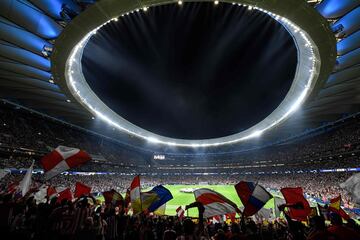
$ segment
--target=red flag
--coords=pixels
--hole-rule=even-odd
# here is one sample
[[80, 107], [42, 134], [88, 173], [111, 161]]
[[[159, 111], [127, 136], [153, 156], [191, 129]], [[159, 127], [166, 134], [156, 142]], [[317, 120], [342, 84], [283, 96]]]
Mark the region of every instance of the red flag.
[[50, 186], [48, 186], [47, 191], [47, 196], [50, 197], [58, 192], [56, 190], [54, 187]]
[[57, 202], [59, 203], [64, 199], [66, 199], [70, 201], [72, 200], [72, 194], [70, 188], [66, 188], [66, 189], [59, 193], [59, 198], [58, 196]]
[[55, 150], [48, 154], [44, 156], [41, 160], [41, 164], [43, 167], [45, 174], [45, 179], [49, 179], [67, 170], [81, 165], [92, 159], [85, 151], [75, 148], [71, 148], [63, 146], [58, 146]]
[[285, 199], [287, 204], [286, 204], [289, 208], [289, 213], [291, 218], [294, 219], [302, 221], [306, 221], [307, 220], [307, 216], [310, 214], [311, 210], [310, 206], [308, 202], [305, 198], [303, 194], [303, 191], [301, 187], [296, 187], [298, 188], [282, 188], [281, 191]]
[[76, 182], [75, 188], [75, 192], [74, 197], [77, 198], [82, 196], [83, 195], [89, 195], [91, 191], [91, 187], [88, 186], [79, 182]]

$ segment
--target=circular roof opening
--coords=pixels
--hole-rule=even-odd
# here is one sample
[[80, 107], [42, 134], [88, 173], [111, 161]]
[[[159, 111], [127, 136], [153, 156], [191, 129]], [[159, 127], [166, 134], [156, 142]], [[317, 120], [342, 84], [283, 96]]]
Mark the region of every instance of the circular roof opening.
[[[84, 50], [92, 37], [100, 30], [110, 24], [132, 15], [137, 16], [143, 11], [147, 11], [151, 8], [169, 4], [170, 0], [146, 0], [142, 2], [132, 1], [113, 1], [101, 1], [97, 3], [97, 7], [90, 8], [75, 20], [73, 24], [67, 27], [57, 42], [59, 47], [55, 49], [53, 59], [55, 59], [53, 68], [56, 79], [60, 79], [60, 83], [73, 97], [77, 101], [99, 119], [105, 122], [117, 130], [148, 141], [149, 143], [183, 147], [208, 147], [236, 143], [259, 137], [285, 121], [290, 116], [301, 106], [313, 90], [318, 79], [325, 74], [329, 74], [331, 58], [325, 56], [333, 56], [322, 47], [322, 40], [328, 37], [329, 29], [323, 25], [314, 26], [310, 18], [322, 23], [322, 18], [312, 12], [307, 5], [296, 0], [291, 0], [286, 7], [275, 0], [264, 3], [256, 0], [246, 0], [246, 5], [249, 11], [261, 12], [273, 18], [284, 27], [294, 40], [297, 51], [297, 61], [295, 74], [289, 90], [279, 105], [267, 116], [263, 120], [244, 130], [224, 137], [187, 139], [163, 136], [138, 126], [129, 121], [109, 107], [94, 91], [89, 85], [84, 75], [82, 62]], [[239, 4], [232, 3], [233, 7], [239, 7], [244, 4], [245, 0], [233, 0]], [[298, 11], [300, 5], [310, 11]], [[325, 69], [321, 67], [323, 58], [326, 65]], [[324, 56], [320, 56], [320, 51], [325, 52]], [[220, 6], [227, 3], [221, 3], [214, 6]], [[282, 58], [282, 53], [279, 53], [278, 58]], [[269, 65], [274, 60], [270, 58]], [[80, 26], [83, 31], [78, 31]], [[249, 2], [256, 5], [248, 5]], [[99, 16], [93, 18], [90, 16]], [[187, 5], [189, 2], [184, 1]]]
[[297, 65], [297, 49], [293, 38], [285, 27], [269, 15], [259, 11], [253, 11], [246, 7], [229, 4], [214, 5], [210, 2], [188, 3], [179, 6], [175, 4], [161, 5], [120, 17], [118, 21], [112, 21], [100, 28], [88, 41], [82, 54], [82, 71], [87, 82], [96, 95], [111, 109], [124, 119], [141, 128], [162, 136], [178, 139], [204, 139], [219, 138], [235, 134], [254, 126], [273, 112], [285, 98], [293, 82]]

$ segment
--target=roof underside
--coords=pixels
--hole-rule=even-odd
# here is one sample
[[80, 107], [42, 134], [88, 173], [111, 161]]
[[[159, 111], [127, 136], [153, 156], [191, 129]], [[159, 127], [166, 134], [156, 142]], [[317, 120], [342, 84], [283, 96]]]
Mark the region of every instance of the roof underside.
[[[66, 0], [3, 0], [0, 10], [0, 97], [73, 124], [97, 131], [125, 142], [142, 146], [148, 146], [140, 140], [123, 133], [116, 132], [100, 123], [94, 123], [89, 112], [79, 104], [52, 79], [50, 54], [57, 39], [69, 23], [79, 14], [80, 14], [97, 1], [95, 0], [78, 1]], [[304, 106], [273, 133], [268, 136], [267, 140], [271, 140], [286, 137], [313, 128], [318, 127], [325, 123], [359, 111], [360, 94], [360, 0], [324, 0], [313, 7], [327, 20], [337, 39], [337, 60], [333, 72], [328, 79], [321, 84]]]

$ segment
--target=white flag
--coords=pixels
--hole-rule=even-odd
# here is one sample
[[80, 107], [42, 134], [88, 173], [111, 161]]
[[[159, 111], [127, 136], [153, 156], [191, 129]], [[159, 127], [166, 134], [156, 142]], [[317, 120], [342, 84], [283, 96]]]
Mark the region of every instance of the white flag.
[[343, 183], [340, 184], [340, 187], [344, 189], [349, 192], [352, 196], [352, 197], [355, 202], [355, 203], [360, 204], [360, 173], [358, 173], [352, 176]]
[[25, 195], [29, 190], [32, 182], [31, 177], [32, 177], [32, 173], [33, 169], [34, 161], [33, 161], [31, 166], [30, 167], [27, 171], [24, 177], [20, 183], [19, 186], [20, 190], [21, 188], [22, 196], [26, 196]]

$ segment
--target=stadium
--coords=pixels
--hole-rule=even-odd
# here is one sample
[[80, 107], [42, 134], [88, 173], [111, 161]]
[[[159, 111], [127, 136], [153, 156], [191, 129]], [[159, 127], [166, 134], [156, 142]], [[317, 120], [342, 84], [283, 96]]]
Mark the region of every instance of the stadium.
[[1, 0], [0, 9], [0, 229], [3, 239], [90, 239], [112, 240], [162, 239], [166, 240], [199, 239], [233, 240], [242, 239], [360, 239], [360, 0], [75, 0]]

